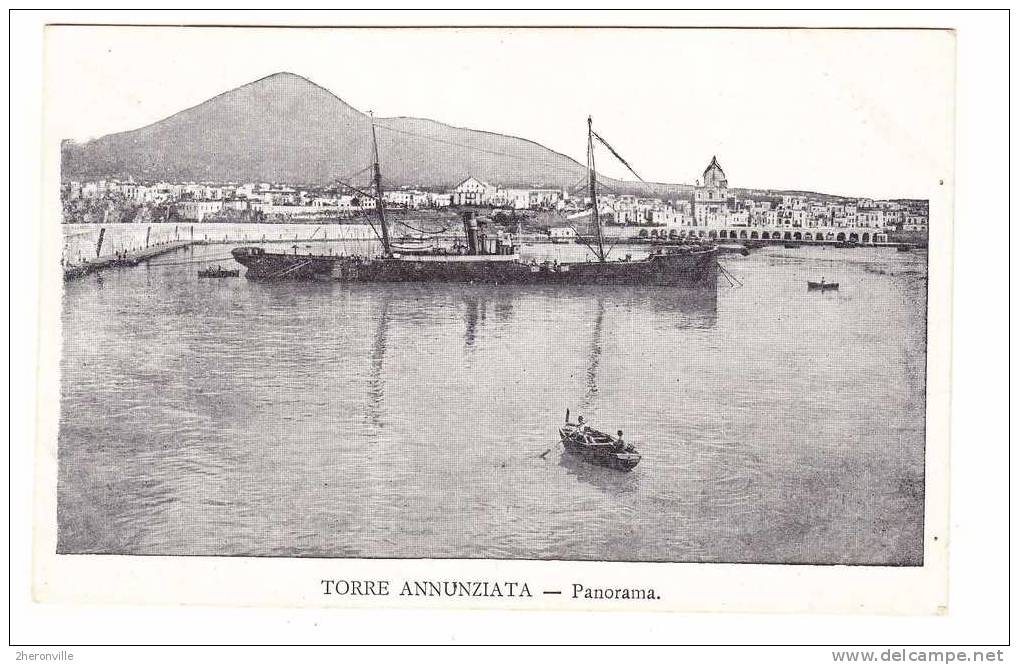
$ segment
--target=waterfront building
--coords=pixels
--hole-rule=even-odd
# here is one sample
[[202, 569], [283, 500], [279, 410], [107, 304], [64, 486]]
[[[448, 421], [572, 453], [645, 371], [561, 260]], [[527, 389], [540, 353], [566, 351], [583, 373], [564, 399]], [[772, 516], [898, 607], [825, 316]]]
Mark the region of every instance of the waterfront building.
[[554, 208], [558, 208], [560, 203], [564, 200], [565, 196], [563, 191], [558, 189], [531, 189], [528, 195], [528, 207], [531, 209]]
[[770, 227], [774, 227], [778, 226], [778, 210], [770, 209], [765, 209], [760, 211], [756, 219], [758, 226]]
[[489, 205], [496, 193], [497, 188], [472, 176], [470, 176], [457, 185], [452, 192], [452, 201], [454, 205]]
[[275, 206], [298, 205], [300, 197], [298, 192], [293, 188], [286, 186], [271, 186], [263, 183], [249, 198], [261, 201], [265, 205]]
[[750, 218], [748, 211], [742, 210], [730, 211], [727, 215], [727, 223], [729, 226], [744, 227], [749, 226]]
[[916, 231], [927, 232], [928, 228], [928, 216], [919, 214], [908, 214], [904, 216], [903, 230], [908, 231]]
[[833, 221], [832, 226], [851, 227], [858, 225], [858, 209], [855, 203], [846, 203], [838, 208], [832, 218]]
[[883, 210], [893, 212], [903, 210], [903, 206], [899, 201], [885, 200], [874, 200], [874, 206]]
[[383, 192], [383, 199], [388, 206], [410, 209], [417, 209], [431, 206], [431, 198], [429, 194], [418, 190], [406, 189], [398, 189]]
[[391, 190], [383, 192], [383, 200], [388, 207], [392, 207], [411, 208], [411, 192], [407, 190]]
[[281, 220], [296, 219], [303, 219], [326, 218], [334, 216], [343, 207], [339, 206], [303, 205], [279, 205], [258, 201], [250, 203], [250, 209], [262, 213], [267, 217]]
[[352, 195], [340, 195], [335, 198], [337, 208], [346, 211], [352, 211], [359, 208], [361, 206], [354, 204], [356, 203], [360, 204], [360, 199]]
[[219, 212], [223, 207], [223, 200], [212, 201], [187, 200], [176, 203], [176, 210], [181, 217], [189, 220], [202, 221], [209, 216]]
[[729, 196], [727, 178], [717, 159], [714, 155], [702, 175], [702, 184], [697, 186], [694, 193], [694, 218], [697, 225], [711, 226], [716, 225], [724, 225], [729, 213]]
[[802, 210], [808, 206], [808, 200], [805, 196], [799, 195], [782, 195], [782, 207], [789, 209]]
[[867, 207], [865, 208], [860, 208], [857, 218], [857, 225], [868, 228], [873, 227], [881, 228], [885, 226], [885, 216], [884, 211], [876, 207]]
[[89, 181], [83, 184], [80, 190], [81, 197], [85, 199], [90, 199], [99, 198], [100, 194], [100, 183], [98, 182]]
[[452, 203], [452, 195], [447, 193], [428, 193], [429, 204], [433, 207], [449, 207]]
[[506, 207], [507, 205], [508, 199], [506, 190], [500, 187], [496, 186], [493, 191], [489, 192], [486, 204], [495, 207]]
[[577, 234], [574, 228], [570, 227], [551, 227], [549, 230], [549, 237], [554, 241], [572, 241], [576, 238]]
[[505, 189], [506, 206], [518, 210], [522, 210], [527, 209], [530, 205], [530, 190], [526, 189]]

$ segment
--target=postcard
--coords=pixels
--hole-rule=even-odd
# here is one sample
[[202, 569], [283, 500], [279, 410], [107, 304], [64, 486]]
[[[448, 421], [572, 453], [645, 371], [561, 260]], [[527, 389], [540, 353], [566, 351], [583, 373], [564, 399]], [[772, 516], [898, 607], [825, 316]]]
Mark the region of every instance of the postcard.
[[818, 29], [213, 27], [52, 25], [45, 32], [44, 256], [33, 590], [38, 602], [215, 604], [249, 606], [791, 612], [943, 613], [947, 608], [948, 419], [954, 159], [955, 35], [949, 30]]

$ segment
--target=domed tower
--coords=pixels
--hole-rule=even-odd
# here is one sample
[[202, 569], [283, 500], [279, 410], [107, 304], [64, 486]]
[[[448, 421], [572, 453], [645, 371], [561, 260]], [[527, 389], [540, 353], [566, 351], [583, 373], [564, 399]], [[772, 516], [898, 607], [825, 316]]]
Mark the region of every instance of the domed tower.
[[708, 188], [727, 189], [727, 182], [725, 174], [718, 162], [716, 156], [713, 156], [711, 161], [703, 173], [703, 185]]
[[725, 224], [728, 216], [728, 201], [727, 180], [724, 172], [717, 160], [717, 156], [713, 156], [709, 164], [703, 173], [702, 180], [694, 192], [694, 219], [696, 225], [716, 226]]

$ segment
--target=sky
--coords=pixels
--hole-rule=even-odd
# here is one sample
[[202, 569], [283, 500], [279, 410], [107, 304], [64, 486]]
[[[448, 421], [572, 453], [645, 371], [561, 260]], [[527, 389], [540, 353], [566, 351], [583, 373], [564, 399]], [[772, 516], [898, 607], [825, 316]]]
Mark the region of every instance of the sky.
[[[585, 163], [587, 115], [593, 115], [596, 130], [616, 148], [646, 181], [695, 183], [714, 154], [726, 171], [730, 187], [798, 189], [859, 196], [928, 198], [933, 188], [952, 180], [955, 46], [952, 32], [896, 30], [491, 29], [305, 29], [51, 26], [46, 32], [45, 110], [49, 137], [83, 140], [147, 125], [225, 91], [279, 71], [290, 71], [314, 81], [356, 108], [383, 116], [413, 116], [528, 138]], [[611, 176], [634, 179], [603, 152], [598, 166]]]

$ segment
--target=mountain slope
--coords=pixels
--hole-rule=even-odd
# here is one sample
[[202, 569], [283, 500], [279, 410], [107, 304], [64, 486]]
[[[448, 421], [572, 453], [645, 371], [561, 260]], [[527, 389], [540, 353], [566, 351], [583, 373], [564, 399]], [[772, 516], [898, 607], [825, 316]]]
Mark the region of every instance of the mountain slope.
[[[338, 178], [347, 179], [370, 164], [370, 118], [321, 87], [295, 74], [278, 73], [222, 94], [151, 125], [131, 131], [108, 135], [82, 144], [66, 141], [62, 147], [62, 178], [81, 180], [130, 176], [143, 180], [198, 181], [267, 181], [325, 185]], [[585, 167], [570, 158], [525, 139], [455, 127], [424, 119], [400, 117], [377, 119], [380, 158], [387, 183], [437, 187], [454, 185], [469, 175], [507, 186], [572, 186], [585, 177]], [[356, 180], [365, 182], [363, 173]]]

